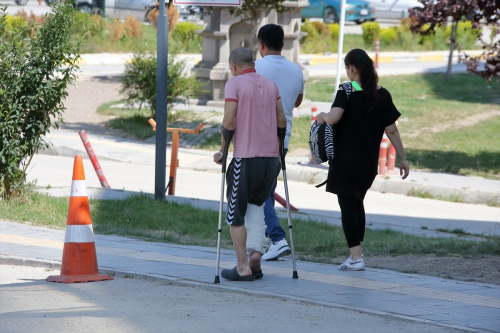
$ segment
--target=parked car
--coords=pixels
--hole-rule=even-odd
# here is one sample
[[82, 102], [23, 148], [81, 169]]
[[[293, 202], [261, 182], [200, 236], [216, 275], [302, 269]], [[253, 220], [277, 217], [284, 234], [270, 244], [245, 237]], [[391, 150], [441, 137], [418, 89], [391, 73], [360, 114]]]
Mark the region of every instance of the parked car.
[[[133, 16], [141, 21], [147, 22], [147, 16], [148, 12], [155, 4], [155, 0], [105, 0], [106, 12], [106, 16], [116, 18], [125, 18], [128, 16]], [[90, 14], [102, 14], [102, 9], [104, 0], [76, 0], [75, 5], [80, 11], [89, 13]], [[53, 2], [57, 1], [59, 0], [44, 0], [48, 5]]]
[[202, 12], [202, 7], [197, 6], [183, 5], [178, 5], [177, 9], [179, 13], [179, 20], [180, 22], [184, 21], [188, 21], [197, 22], [201, 20]]
[[[341, 0], [309, 0], [309, 6], [302, 10], [302, 19], [311, 18], [322, 18], [325, 23], [338, 23], [340, 19], [340, 12]], [[369, 2], [364, 0], [347, 0], [346, 9], [346, 15], [345, 17], [346, 21], [353, 21], [359, 24], [369, 20], [374, 20], [374, 16], [375, 10]]]
[[409, 9], [423, 9], [423, 4], [418, 1], [414, 0], [367, 0], [375, 9], [375, 13], [374, 17], [381, 19], [399, 19], [409, 17]]
[[128, 16], [133, 16], [139, 20], [144, 22], [148, 22], [147, 17], [148, 12], [155, 4], [156, 0], [106, 0], [106, 15], [111, 17], [118, 18], [125, 18]]
[[[74, 8], [75, 7], [79, 9], [79, 11], [85, 12], [91, 14], [101, 14], [102, 2], [104, 0], [75, 0], [74, 4]], [[59, 0], [44, 0], [47, 5], [49, 6], [53, 3], [57, 2]]]
[[27, 4], [28, 0], [14, 0], [15, 3], [20, 6], [25, 6]]

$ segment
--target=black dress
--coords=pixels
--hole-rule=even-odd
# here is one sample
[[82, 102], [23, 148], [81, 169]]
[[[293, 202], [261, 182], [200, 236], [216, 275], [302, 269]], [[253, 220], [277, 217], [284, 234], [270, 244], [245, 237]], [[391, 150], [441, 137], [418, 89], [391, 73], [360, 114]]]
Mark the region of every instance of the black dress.
[[344, 113], [336, 126], [334, 153], [334, 158], [330, 163], [326, 191], [340, 195], [349, 196], [354, 196], [360, 199], [364, 199], [366, 192], [371, 186], [378, 172], [378, 161], [380, 144], [385, 128], [393, 123], [399, 118], [400, 114], [394, 105], [390, 93], [384, 88], [379, 88], [378, 93], [378, 110], [374, 110], [368, 116], [364, 107], [365, 99], [363, 90], [352, 92], [348, 99], [344, 90], [338, 90], [335, 100], [332, 106], [344, 109]]

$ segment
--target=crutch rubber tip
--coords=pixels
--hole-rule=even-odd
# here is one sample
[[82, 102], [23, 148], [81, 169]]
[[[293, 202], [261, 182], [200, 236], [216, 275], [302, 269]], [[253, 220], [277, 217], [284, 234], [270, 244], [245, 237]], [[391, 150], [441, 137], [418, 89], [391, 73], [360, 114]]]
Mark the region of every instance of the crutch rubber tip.
[[293, 271], [293, 279], [298, 279], [299, 278], [298, 275], [297, 271]]
[[219, 284], [220, 283], [220, 279], [218, 275], [214, 277], [216, 278], [215, 279], [214, 284]]

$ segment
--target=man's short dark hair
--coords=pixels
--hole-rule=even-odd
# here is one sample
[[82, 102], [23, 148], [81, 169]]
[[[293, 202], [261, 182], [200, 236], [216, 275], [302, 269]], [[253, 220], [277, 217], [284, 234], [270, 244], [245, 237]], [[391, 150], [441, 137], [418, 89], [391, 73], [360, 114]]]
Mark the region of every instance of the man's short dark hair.
[[265, 45], [268, 50], [273, 51], [281, 51], [283, 46], [284, 38], [284, 31], [280, 25], [272, 24], [266, 24], [259, 29], [258, 36], [259, 41]]
[[250, 65], [252, 65], [254, 61], [253, 56], [253, 55], [250, 49], [244, 47], [240, 47], [233, 50], [230, 54], [229, 58], [229, 62], [239, 66]]

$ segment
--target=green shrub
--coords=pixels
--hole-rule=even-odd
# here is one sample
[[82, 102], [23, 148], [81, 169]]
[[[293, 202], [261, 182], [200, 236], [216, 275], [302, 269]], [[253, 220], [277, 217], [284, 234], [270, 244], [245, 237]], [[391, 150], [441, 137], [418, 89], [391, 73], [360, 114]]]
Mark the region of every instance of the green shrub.
[[331, 34], [330, 30], [327, 24], [324, 23], [320, 21], [316, 21], [312, 22], [313, 27], [316, 29], [320, 36], [321, 35], [326, 36]]
[[380, 29], [380, 25], [376, 22], [366, 22], [362, 24], [363, 35], [363, 39], [366, 45], [370, 46], [374, 44], [375, 38], [379, 37]]
[[304, 32], [308, 34], [302, 39], [304, 41], [313, 39], [319, 37], [319, 33], [318, 31], [310, 21], [306, 19], [304, 23], [301, 27], [301, 32]]
[[[122, 88], [120, 92], [127, 96], [126, 101], [133, 102], [148, 103], [150, 107], [153, 117], [156, 111], [156, 74], [157, 59], [155, 54], [144, 52], [140, 52], [135, 54], [131, 62], [125, 65], [125, 73], [121, 80], [122, 84]], [[186, 75], [187, 60], [181, 60], [177, 58], [178, 50], [178, 46], [173, 43], [169, 43], [167, 97], [167, 102], [169, 107], [173, 107], [173, 102], [182, 97], [187, 98], [197, 98], [203, 84], [198, 82], [196, 76], [190, 76]]]
[[15, 34], [10, 38], [6, 39], [6, 22], [5, 5], [0, 5], [0, 42], [0, 125], [0, 185], [0, 197], [10, 199], [22, 193], [31, 159], [41, 148], [49, 146], [43, 139], [51, 127], [56, 128], [65, 109], [64, 101], [68, 94], [66, 87], [76, 79], [77, 62], [80, 56], [80, 42], [73, 40], [70, 27], [75, 23], [75, 11], [71, 1], [58, 1], [52, 6], [52, 10], [45, 16], [45, 24], [30, 28], [34, 32], [32, 41], [26, 42], [21, 34]]
[[105, 30], [106, 26], [105, 20], [99, 15], [91, 15], [90, 18], [90, 25], [88, 26], [88, 30], [91, 36], [97, 36], [101, 34]]
[[202, 27], [190, 22], [180, 22], [172, 32], [171, 36], [173, 40], [177, 42], [179, 48], [179, 52], [194, 53], [201, 52], [202, 42], [201, 36], [195, 31], [203, 29]]
[[7, 35], [11, 35], [17, 31], [22, 31], [26, 29], [27, 25], [23, 19], [22, 17], [18, 16], [6, 15], [5, 22], [5, 31]]
[[[463, 22], [459, 22], [457, 29], [457, 41], [460, 45], [462, 49], [466, 49], [473, 48], [476, 42], [477, 37], [480, 32], [476, 29], [474, 29], [470, 21]], [[447, 35], [450, 36], [451, 34], [451, 26], [447, 26]]]
[[[303, 37], [301, 41], [301, 49], [303, 53], [307, 53], [311, 54], [316, 53], [323, 53], [329, 50], [331, 42], [330, 33], [328, 27], [321, 22], [310, 22], [309, 20], [305, 20], [305, 21], [300, 30], [307, 33], [307, 36]], [[323, 31], [325, 26], [328, 30], [328, 35], [320, 35], [319, 29]], [[319, 23], [321, 24], [314, 24]]]
[[380, 32], [379, 36], [381, 45], [386, 45], [391, 44], [397, 40], [398, 36], [397, 27], [388, 27], [390, 28], [385, 28], [380, 30]]
[[333, 23], [335, 24], [328, 24], [329, 29], [331, 34], [331, 38], [335, 41], [336, 40], [338, 40], [340, 27], [338, 23]]

